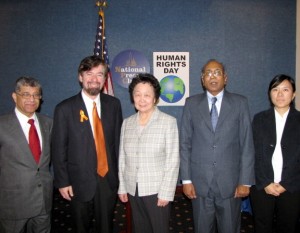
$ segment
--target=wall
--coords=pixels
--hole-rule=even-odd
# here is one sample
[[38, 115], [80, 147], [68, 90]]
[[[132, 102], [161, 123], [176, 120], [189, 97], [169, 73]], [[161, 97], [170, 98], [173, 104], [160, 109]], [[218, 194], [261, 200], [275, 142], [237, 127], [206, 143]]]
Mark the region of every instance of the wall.
[[[135, 49], [144, 53], [149, 60], [152, 68], [152, 53], [156, 51], [183, 51], [190, 52], [190, 95], [202, 92], [199, 75], [202, 66], [209, 58], [216, 58], [226, 64], [229, 78], [228, 90], [241, 93], [248, 97], [252, 115], [268, 107], [269, 105], [266, 93], [269, 81], [278, 73], [285, 73], [295, 77], [296, 25], [296, 0], [191, 0], [187, 1], [177, 0], [162, 0], [158, 1], [140, 0], [107, 0], [109, 6], [105, 10], [108, 48], [111, 62], [118, 53], [127, 49]], [[14, 105], [11, 100], [11, 94], [16, 78], [22, 75], [34, 76], [40, 80], [44, 88], [44, 101], [41, 111], [47, 115], [52, 116], [55, 105], [63, 99], [75, 94], [80, 90], [77, 79], [77, 67], [82, 58], [93, 53], [94, 42], [98, 17], [94, 0], [53, 0], [49, 1], [29, 0], [0, 0], [0, 114], [10, 111]], [[115, 95], [122, 100], [124, 117], [128, 116], [135, 111], [129, 101], [128, 90], [115, 85]], [[176, 117], [180, 121], [182, 107], [161, 107], [162, 110]]]

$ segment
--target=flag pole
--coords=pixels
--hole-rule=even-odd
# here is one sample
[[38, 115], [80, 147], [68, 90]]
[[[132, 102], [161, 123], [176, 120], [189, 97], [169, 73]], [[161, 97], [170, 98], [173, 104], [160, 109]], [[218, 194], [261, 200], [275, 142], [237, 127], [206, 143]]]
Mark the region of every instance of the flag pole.
[[96, 37], [94, 51], [94, 55], [100, 56], [105, 62], [106, 63], [108, 67], [108, 71], [107, 78], [102, 89], [103, 93], [105, 93], [113, 96], [114, 95], [112, 79], [110, 70], [109, 65], [109, 60], [107, 47], [105, 31], [104, 10], [107, 6], [107, 1], [103, 0], [100, 0], [96, 1], [96, 6], [99, 7], [98, 16], [99, 14], [99, 21], [98, 21]]
[[[101, 18], [102, 16], [103, 24], [101, 36], [102, 42], [103, 42], [105, 30], [105, 19], [104, 12], [103, 8], [106, 8], [107, 6], [107, 2], [104, 0], [100, 1], [97, 1], [95, 5], [99, 7], [99, 11], [98, 13]], [[104, 43], [100, 43], [102, 44], [102, 51], [104, 51]], [[102, 52], [101, 57], [103, 59], [104, 59], [104, 55]]]

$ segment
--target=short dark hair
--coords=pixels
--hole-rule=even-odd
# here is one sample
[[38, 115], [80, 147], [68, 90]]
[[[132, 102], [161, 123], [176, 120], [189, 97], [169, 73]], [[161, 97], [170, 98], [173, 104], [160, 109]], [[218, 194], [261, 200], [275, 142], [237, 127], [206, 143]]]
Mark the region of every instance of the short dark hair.
[[32, 77], [26, 76], [22, 76], [18, 78], [15, 83], [15, 90], [13, 91], [18, 92], [19, 92], [22, 86], [37, 87], [39, 90], [40, 94], [42, 94], [42, 89], [41, 85], [38, 80]]
[[[268, 91], [268, 95], [271, 106], [275, 106], [274, 105], [271, 100], [270, 94], [272, 89], [275, 88], [283, 82], [283, 81], [287, 80], [291, 84], [293, 92], [294, 94], [296, 91], [296, 87], [295, 82], [293, 78], [287, 75], [283, 74], [278, 74], [280, 75], [276, 75], [271, 81], [269, 85]], [[292, 105], [294, 104], [294, 100], [293, 100], [290, 105]]]
[[129, 86], [130, 99], [132, 103], [134, 103], [133, 94], [134, 89], [138, 83], [147, 83], [151, 85], [153, 87], [156, 101], [156, 105], [158, 103], [160, 95], [161, 88], [159, 82], [152, 74], [146, 73], [138, 73], [132, 80], [132, 81]]
[[98, 56], [94, 55], [86, 57], [80, 62], [80, 64], [78, 68], [78, 74], [82, 74], [82, 72], [91, 70], [91, 69], [100, 65], [104, 66], [104, 75], [106, 79], [108, 71], [108, 66], [102, 58]]

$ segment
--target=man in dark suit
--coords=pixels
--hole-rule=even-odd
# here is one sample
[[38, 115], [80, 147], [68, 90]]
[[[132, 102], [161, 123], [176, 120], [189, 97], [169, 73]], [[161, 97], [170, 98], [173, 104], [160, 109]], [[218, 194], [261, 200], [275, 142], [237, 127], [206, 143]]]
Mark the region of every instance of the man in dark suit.
[[[101, 93], [100, 92], [107, 77], [108, 69], [107, 65], [98, 56], [90, 56], [83, 59], [80, 64], [78, 70], [78, 76], [82, 89], [80, 93], [70, 98], [63, 101], [57, 105], [55, 110], [52, 143], [52, 151], [54, 170], [55, 184], [63, 198], [70, 200], [72, 213], [77, 232], [83, 233], [89, 231], [90, 216], [92, 212], [95, 219], [96, 232], [106, 233], [112, 232], [114, 207], [117, 199], [118, 179], [118, 166], [119, 140], [122, 121], [122, 114], [120, 102], [117, 98]], [[101, 120], [105, 142], [98, 139], [99, 133], [95, 125], [94, 113], [95, 109]], [[102, 173], [96, 168], [102, 165], [107, 167], [106, 171]], [[107, 153], [97, 153], [99, 146], [103, 146]], [[106, 157], [106, 165], [100, 161], [99, 156]]]
[[[49, 165], [50, 161], [50, 136], [52, 125], [52, 120], [46, 116], [40, 114], [35, 112], [40, 106], [42, 95], [42, 89], [40, 84], [36, 79], [29, 77], [21, 77], [16, 82], [15, 89], [12, 95], [15, 104], [15, 108], [14, 112], [0, 117], [0, 233], [21, 233], [25, 232], [30, 233], [50, 233], [51, 225], [50, 215], [52, 204], [53, 179], [50, 173]], [[32, 142], [30, 131], [34, 129], [35, 134], [37, 153], [31, 148]]]
[[201, 81], [206, 92], [188, 98], [184, 107], [181, 125], [180, 140], [180, 153], [181, 159], [180, 172], [183, 185], [183, 190], [186, 196], [192, 200], [195, 228], [195, 233], [214, 233], [217, 225], [218, 233], [240, 233], [240, 226], [241, 198], [249, 195], [249, 188], [254, 182], [254, 152], [250, 116], [248, 106], [247, 99], [241, 95], [230, 93], [224, 89], [227, 83], [227, 76], [223, 64], [215, 60], [210, 60], [203, 66]]

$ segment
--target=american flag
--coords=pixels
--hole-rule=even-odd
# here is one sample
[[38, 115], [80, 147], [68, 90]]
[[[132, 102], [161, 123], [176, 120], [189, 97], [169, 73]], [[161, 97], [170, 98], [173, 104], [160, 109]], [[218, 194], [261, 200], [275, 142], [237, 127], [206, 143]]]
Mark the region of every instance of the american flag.
[[113, 86], [111, 74], [109, 66], [109, 58], [108, 53], [106, 40], [105, 33], [105, 27], [104, 12], [102, 8], [101, 8], [99, 12], [99, 19], [97, 27], [96, 40], [95, 42], [94, 55], [101, 56], [101, 57], [105, 62], [108, 66], [109, 70], [108, 71], [108, 76], [104, 85], [103, 90], [104, 93], [114, 96]]

